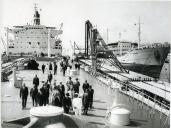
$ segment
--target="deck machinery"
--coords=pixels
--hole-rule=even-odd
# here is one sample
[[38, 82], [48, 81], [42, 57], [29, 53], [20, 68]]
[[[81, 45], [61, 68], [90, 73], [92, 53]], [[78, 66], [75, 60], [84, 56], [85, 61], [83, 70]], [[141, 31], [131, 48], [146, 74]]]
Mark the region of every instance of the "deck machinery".
[[88, 19], [85, 23], [85, 57], [87, 58], [91, 58], [92, 62], [92, 74], [95, 75], [96, 75], [96, 71], [101, 67], [104, 61], [105, 60], [111, 64], [113, 66], [117, 68], [119, 72], [121, 72], [128, 73], [128, 72], [121, 64], [113, 53], [113, 52], [109, 50], [105, 42], [101, 36], [97, 28], [94, 28], [90, 21]]

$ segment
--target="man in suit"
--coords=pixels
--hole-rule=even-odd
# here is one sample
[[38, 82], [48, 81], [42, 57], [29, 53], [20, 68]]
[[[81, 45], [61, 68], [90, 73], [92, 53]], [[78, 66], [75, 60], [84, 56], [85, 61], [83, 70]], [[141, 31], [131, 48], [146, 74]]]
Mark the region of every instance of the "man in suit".
[[65, 113], [69, 113], [69, 110], [71, 106], [71, 98], [69, 97], [69, 93], [66, 93], [66, 95], [63, 99], [62, 106], [63, 104], [64, 111]]
[[48, 76], [48, 80], [51, 85], [51, 83], [53, 77], [51, 71], [50, 74]]
[[86, 115], [87, 115], [89, 104], [88, 90], [87, 88], [84, 93], [82, 98], [83, 108], [83, 114]]
[[42, 67], [42, 71], [44, 75], [45, 68], [45, 65], [43, 63]]
[[49, 66], [49, 70], [52, 70], [52, 63], [50, 61]]
[[34, 84], [37, 88], [39, 84], [39, 79], [36, 74], [35, 77], [33, 79], [33, 86]]
[[61, 98], [62, 100], [65, 96], [65, 87], [62, 83], [61, 81], [59, 87], [59, 88], [61, 91]]
[[85, 90], [89, 88], [89, 82], [88, 84], [87, 80], [85, 80], [85, 84], [84, 82], [82, 87], [84, 92], [85, 92]]
[[22, 87], [20, 89], [20, 98], [22, 98], [22, 109], [25, 109], [26, 107], [27, 100], [28, 94], [28, 89], [25, 85], [25, 82]]
[[78, 93], [79, 94], [80, 81], [79, 83], [78, 78], [76, 78], [76, 82], [73, 84], [74, 92], [74, 93]]
[[42, 98], [43, 104], [45, 107], [48, 101], [46, 100], [50, 97], [48, 97], [48, 92], [47, 92], [45, 84], [44, 83], [42, 88], [40, 88], [41, 94], [42, 92]]
[[31, 87], [30, 93], [31, 99], [32, 97], [33, 107], [34, 105], [37, 106], [38, 101], [37, 100], [38, 94], [38, 90], [36, 86], [35, 85], [32, 89]]
[[57, 65], [55, 63], [54, 68], [54, 75], [56, 75], [57, 71]]
[[89, 86], [88, 93], [89, 101], [89, 105], [90, 109], [92, 109], [93, 103], [93, 101], [94, 89], [92, 89], [92, 86]]

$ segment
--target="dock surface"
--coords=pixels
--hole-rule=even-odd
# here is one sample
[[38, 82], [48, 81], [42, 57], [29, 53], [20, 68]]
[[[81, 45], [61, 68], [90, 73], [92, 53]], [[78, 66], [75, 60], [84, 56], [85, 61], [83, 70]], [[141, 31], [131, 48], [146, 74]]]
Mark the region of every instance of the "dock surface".
[[[140, 102], [122, 93], [119, 94], [119, 99], [121, 104], [122, 103], [128, 105], [131, 109], [132, 112], [130, 118], [131, 120], [130, 125], [126, 126], [117, 126], [111, 125], [109, 124], [107, 119], [105, 118], [107, 114], [106, 113], [108, 108], [111, 107], [114, 99], [114, 96], [115, 90], [110, 90], [107, 85], [98, 80], [94, 77], [90, 75], [86, 72], [84, 70], [80, 70], [78, 76], [75, 76], [72, 78], [75, 82], [75, 78], [78, 78], [81, 84], [80, 89], [80, 93], [83, 93], [82, 87], [83, 81], [87, 80], [94, 90], [94, 94], [93, 109], [88, 111], [88, 115], [87, 116], [83, 115], [80, 117], [82, 120], [87, 122], [91, 124], [95, 124], [100, 128], [108, 127], [117, 128], [151, 128], [157, 128], [170, 127], [169, 120], [166, 116], [162, 115], [157, 111], [152, 111], [152, 109], [146, 105], [144, 104], [140, 104]], [[21, 100], [19, 97], [19, 89], [14, 87], [10, 82], [2, 82], [1, 85], [1, 120], [3, 121], [7, 121], [29, 116], [29, 111], [31, 107], [32, 109], [32, 102], [30, 96], [28, 96], [27, 106], [26, 110], [22, 110]], [[23, 77], [25, 83], [29, 90], [33, 87], [32, 81], [36, 73], [38, 75], [40, 82], [40, 83], [39, 87], [43, 86], [42, 85], [41, 81], [46, 81], [48, 73], [46, 71], [44, 75], [41, 70], [20, 70], [22, 71], [17, 71], [17, 76]], [[65, 77], [64, 77], [60, 71], [58, 65], [58, 68], [57, 75], [53, 76], [53, 81], [56, 80], [58, 85], [60, 81], [61, 82], [65, 85], [68, 79], [69, 75], [69, 70], [67, 73]], [[46, 62], [39, 62], [39, 67], [41, 67], [42, 63], [48, 63]], [[10, 80], [11, 76], [9, 76]]]

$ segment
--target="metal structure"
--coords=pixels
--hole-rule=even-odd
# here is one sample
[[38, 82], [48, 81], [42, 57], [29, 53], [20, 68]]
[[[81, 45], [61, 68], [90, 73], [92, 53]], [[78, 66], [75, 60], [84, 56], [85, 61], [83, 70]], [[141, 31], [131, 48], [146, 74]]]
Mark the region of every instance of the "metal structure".
[[87, 20], [85, 24], [85, 57], [88, 58], [90, 57], [92, 61], [92, 74], [96, 74], [97, 69], [101, 67], [102, 61], [106, 60], [107, 61], [113, 66], [117, 68], [119, 71], [123, 72], [128, 73], [128, 72], [121, 64], [113, 53], [113, 52], [108, 49], [107, 45], [101, 36], [99, 32], [96, 28], [93, 28], [93, 26], [89, 20]]

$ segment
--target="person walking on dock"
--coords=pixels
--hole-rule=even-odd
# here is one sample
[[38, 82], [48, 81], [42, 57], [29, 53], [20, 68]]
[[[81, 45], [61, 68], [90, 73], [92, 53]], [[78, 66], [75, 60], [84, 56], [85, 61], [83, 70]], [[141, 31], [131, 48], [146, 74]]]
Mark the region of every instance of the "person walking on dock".
[[62, 68], [63, 74], [64, 77], [67, 69], [67, 64], [64, 60]]
[[43, 90], [41, 89], [39, 89], [38, 94], [38, 100], [39, 106], [43, 106], [44, 101]]
[[67, 88], [67, 91], [70, 92], [71, 96], [72, 100], [73, 99], [74, 93], [73, 84], [74, 84], [71, 77], [69, 77], [69, 82], [68, 80], [66, 84]]
[[61, 99], [62, 101], [65, 96], [65, 87], [62, 83], [61, 81], [59, 87], [59, 88], [61, 91]]
[[[42, 100], [42, 102], [41, 105], [43, 105], [46, 106], [47, 103], [47, 92], [46, 92], [46, 86], [44, 84], [42, 88], [40, 88], [40, 91], [41, 91], [41, 100]], [[43, 103], [43, 104], [42, 104]]]
[[22, 109], [26, 108], [27, 101], [28, 93], [28, 89], [25, 85], [25, 82], [22, 87], [20, 89], [20, 98], [22, 98]]
[[50, 74], [48, 76], [48, 80], [51, 85], [51, 83], [53, 77], [51, 71]]
[[70, 96], [69, 93], [66, 93], [65, 97], [63, 98], [62, 105], [64, 109], [64, 112], [68, 114], [69, 113], [69, 109], [70, 109], [72, 103], [71, 102], [71, 98], [68, 96]]
[[39, 79], [36, 74], [35, 77], [33, 79], [33, 86], [34, 84], [37, 88], [39, 85]]
[[86, 115], [87, 115], [89, 104], [89, 98], [88, 93], [88, 89], [86, 89], [84, 93], [82, 98], [83, 106], [83, 114]]
[[74, 114], [78, 116], [81, 115], [82, 111], [82, 100], [83, 99], [79, 98], [77, 93], [75, 93], [74, 96], [72, 103], [73, 111], [76, 113]]
[[38, 90], [36, 86], [35, 85], [32, 89], [31, 87], [30, 94], [30, 95], [32, 99], [33, 106], [37, 106], [37, 102], [38, 104], [37, 100], [38, 94]]
[[50, 61], [49, 65], [49, 69], [51, 72], [52, 68], [52, 63]]
[[53, 91], [52, 94], [52, 105], [56, 106], [61, 107], [62, 102], [61, 104], [61, 98], [60, 93], [57, 87], [58, 86], [56, 86]]
[[74, 93], [78, 93], [79, 94], [80, 81], [79, 83], [78, 78], [76, 78], [76, 81], [73, 85]]
[[42, 71], [44, 75], [45, 68], [45, 65], [43, 63], [42, 67]]
[[92, 86], [89, 86], [88, 92], [89, 102], [89, 106], [91, 110], [93, 106], [93, 101], [94, 89], [92, 89]]
[[70, 91], [71, 90], [73, 86], [73, 82], [71, 77], [69, 77], [69, 79], [66, 84], [67, 86], [67, 91]]
[[55, 62], [54, 67], [54, 75], [56, 75], [57, 71], [57, 64]]
[[85, 84], [84, 82], [82, 87], [84, 92], [86, 91], [87, 88], [88, 90], [89, 86], [89, 82], [88, 84], [87, 80], [85, 80]]

